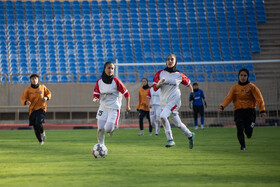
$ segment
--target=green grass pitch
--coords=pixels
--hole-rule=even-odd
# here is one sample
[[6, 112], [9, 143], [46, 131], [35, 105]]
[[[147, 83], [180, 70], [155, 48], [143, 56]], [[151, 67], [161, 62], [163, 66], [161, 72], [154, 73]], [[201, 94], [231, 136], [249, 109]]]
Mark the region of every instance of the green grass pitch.
[[106, 158], [95, 159], [91, 154], [91, 150], [96, 141], [96, 129], [92, 130], [47, 130], [47, 142], [42, 146], [38, 145], [33, 130], [0, 131], [0, 186], [17, 186], [21, 187], [30, 186], [115, 186], [177, 186], [249, 186], [280, 186], [280, 128], [275, 127], [259, 128], [254, 129], [253, 139], [246, 139], [247, 147], [246, 152], [241, 152], [236, 136], [236, 128], [209, 128], [196, 131], [194, 150], [190, 150], [185, 136], [177, 129], [173, 129], [173, 135], [177, 146], [170, 148], [165, 148], [166, 138], [162, 129], [159, 137], [149, 136], [146, 129], [144, 136], [137, 136], [138, 129], [118, 129], [112, 137], [106, 136], [105, 142], [109, 151]]

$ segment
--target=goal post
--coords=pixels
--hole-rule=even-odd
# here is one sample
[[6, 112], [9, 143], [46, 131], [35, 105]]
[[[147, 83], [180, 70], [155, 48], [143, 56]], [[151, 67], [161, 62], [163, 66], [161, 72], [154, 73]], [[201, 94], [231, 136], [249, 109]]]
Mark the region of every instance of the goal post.
[[[261, 119], [258, 114], [256, 125], [273, 125], [275, 121], [279, 120], [280, 114], [280, 60], [256, 60], [254, 61], [232, 61], [210, 62], [178, 62], [176, 66], [183, 66], [185, 70], [189, 69], [186, 67], [201, 65], [205, 67], [208, 65], [222, 65], [226, 67], [226, 65], [231, 65], [234, 67], [243, 67], [249, 64], [253, 65], [253, 69], [249, 69], [251, 78], [253, 77], [252, 81], [260, 90], [263, 96], [265, 103], [267, 114], [267, 119], [265, 120]], [[190, 78], [197, 78], [193, 81], [198, 82], [199, 88], [203, 90], [205, 95], [208, 107], [205, 110], [205, 126], [230, 126], [234, 125], [233, 116], [233, 107], [232, 103], [227, 107], [223, 113], [218, 113], [218, 107], [223, 101], [232, 86], [236, 84], [238, 79], [237, 76], [239, 69], [232, 69], [235, 71], [226, 71], [224, 67], [224, 71], [218, 72], [214, 70], [210, 74], [204, 70], [203, 72], [198, 72], [195, 70], [191, 72], [184, 71], [183, 74]], [[189, 91], [182, 86], [180, 86], [182, 95], [181, 94], [182, 104], [180, 110], [180, 115], [184, 123], [191, 125], [193, 122], [193, 113], [189, 106]], [[165, 62], [159, 63], [119, 63], [116, 59], [115, 63], [116, 67], [115, 76], [119, 76], [118, 68], [121, 66], [127, 67], [132, 66], [136, 67], [141, 66], [165, 66]], [[128, 89], [131, 93], [131, 102], [132, 108], [136, 107], [138, 100], [138, 90], [140, 87], [140, 80], [138, 75], [139, 84], [127, 84]], [[273, 64], [272, 69], [263, 70], [259, 70], [257, 64], [265, 64], [268, 63]], [[225, 80], [221, 81], [217, 80], [218, 75], [223, 75], [223, 77], [234, 77], [234, 79], [230, 81]], [[148, 77], [153, 77], [156, 72], [145, 72], [143, 76]], [[204, 75], [205, 80], [200, 82], [198, 79], [199, 75]], [[255, 75], [261, 75], [266, 78], [263, 78]], [[138, 72], [136, 71], [132, 73], [138, 74]], [[199, 123], [200, 125], [200, 118], [198, 118]], [[278, 121], [277, 125], [280, 125]]]

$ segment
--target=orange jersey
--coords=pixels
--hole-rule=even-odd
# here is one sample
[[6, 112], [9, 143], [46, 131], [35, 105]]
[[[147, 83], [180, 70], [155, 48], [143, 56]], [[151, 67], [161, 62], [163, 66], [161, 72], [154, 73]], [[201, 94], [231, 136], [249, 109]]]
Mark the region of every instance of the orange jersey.
[[45, 97], [49, 97], [47, 98], [51, 99], [51, 93], [45, 85], [39, 85], [39, 87], [37, 88], [32, 88], [31, 86], [25, 89], [21, 97], [21, 102], [24, 106], [26, 101], [27, 100], [31, 102], [31, 103], [29, 107], [29, 114], [30, 116], [32, 112], [36, 110], [43, 109], [45, 112], [47, 108], [47, 106], [46, 102], [43, 102], [43, 98]]
[[230, 90], [223, 103], [220, 105], [224, 107], [224, 108], [229, 105], [231, 101], [233, 102], [234, 110], [241, 109], [257, 108], [256, 107], [257, 103], [259, 106], [259, 110], [260, 112], [265, 111], [265, 106], [263, 98], [261, 93], [257, 86], [256, 87], [253, 83], [249, 83], [245, 85], [241, 85], [237, 84], [233, 86]]
[[138, 110], [142, 110], [147, 111], [151, 110], [149, 108], [148, 99], [147, 97], [149, 89], [145, 89], [141, 88], [139, 90], [139, 101], [137, 107]]

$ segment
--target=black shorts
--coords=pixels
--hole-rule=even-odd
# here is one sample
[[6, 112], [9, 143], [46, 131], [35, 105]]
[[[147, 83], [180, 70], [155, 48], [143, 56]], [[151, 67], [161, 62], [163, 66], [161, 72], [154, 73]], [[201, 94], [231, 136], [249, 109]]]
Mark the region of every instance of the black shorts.
[[202, 104], [201, 106], [193, 105], [193, 109], [194, 115], [196, 118], [198, 113], [201, 115], [199, 116], [204, 116], [204, 107]]
[[256, 110], [254, 109], [238, 109], [234, 111], [234, 120], [238, 125], [241, 121], [243, 124], [243, 122], [250, 125], [253, 121], [254, 124], [256, 120]]
[[42, 109], [38, 109], [40, 110], [33, 111], [29, 117], [29, 126], [33, 126], [39, 124], [45, 123], [45, 111]]

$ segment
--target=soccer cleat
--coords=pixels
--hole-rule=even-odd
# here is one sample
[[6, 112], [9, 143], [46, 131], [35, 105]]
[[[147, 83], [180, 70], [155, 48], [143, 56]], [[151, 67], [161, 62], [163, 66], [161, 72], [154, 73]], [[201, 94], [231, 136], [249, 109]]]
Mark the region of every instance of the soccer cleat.
[[106, 133], [109, 135], [107, 136], [113, 136], [114, 132], [114, 131]]
[[144, 134], [144, 132], [140, 131], [138, 134], [138, 136], [143, 136]]
[[39, 141], [39, 145], [43, 145], [44, 143], [44, 141], [40, 142]]
[[198, 130], [198, 126], [195, 126], [194, 130]]
[[164, 146], [168, 148], [171, 147], [175, 146], [175, 144], [174, 140], [168, 140], [166, 145]]
[[192, 149], [194, 145], [194, 135], [196, 134], [192, 133], [192, 137], [188, 138], [189, 140], [189, 148]]
[[245, 147], [241, 147], [241, 151], [245, 151], [247, 149]]
[[155, 136], [158, 136], [158, 134], [155, 134]]
[[149, 132], [149, 136], [152, 136], [152, 132]]

